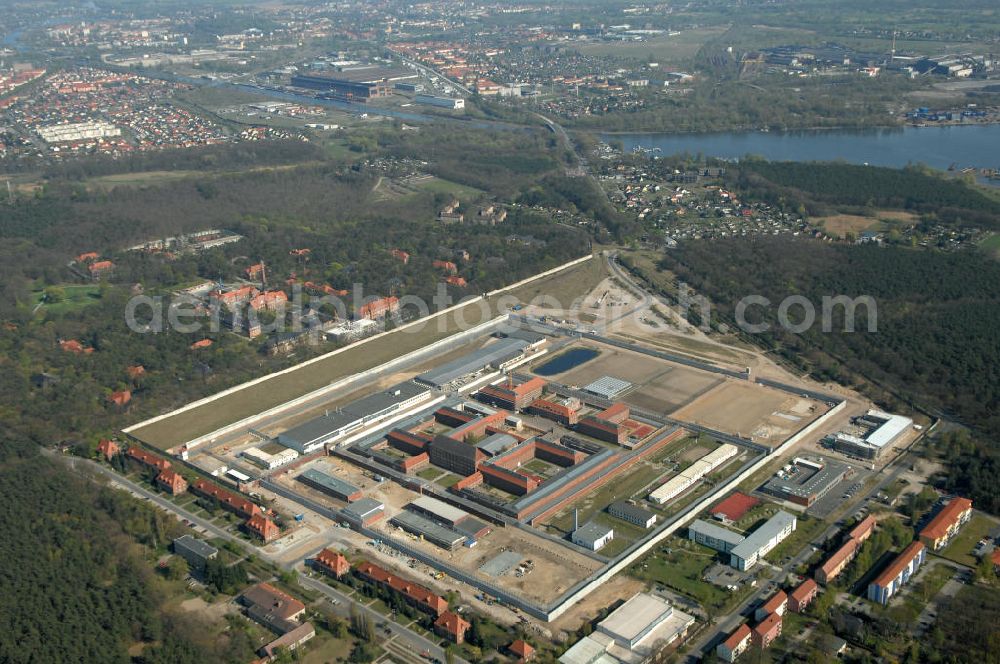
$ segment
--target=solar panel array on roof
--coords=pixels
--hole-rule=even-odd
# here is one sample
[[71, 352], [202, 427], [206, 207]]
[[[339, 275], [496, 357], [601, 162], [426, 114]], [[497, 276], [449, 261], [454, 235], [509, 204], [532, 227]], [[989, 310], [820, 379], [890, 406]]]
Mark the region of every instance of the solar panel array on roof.
[[632, 383], [616, 378], [609, 376], [604, 376], [583, 387], [584, 391], [588, 392], [609, 400], [612, 400], [623, 394], [632, 387]]

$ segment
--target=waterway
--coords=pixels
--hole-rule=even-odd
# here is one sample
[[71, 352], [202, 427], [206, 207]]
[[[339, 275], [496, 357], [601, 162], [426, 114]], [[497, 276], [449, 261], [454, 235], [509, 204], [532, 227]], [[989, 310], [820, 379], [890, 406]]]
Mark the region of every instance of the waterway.
[[757, 155], [773, 161], [835, 161], [891, 167], [901, 167], [911, 163], [921, 163], [942, 170], [954, 165], [958, 168], [1000, 168], [1000, 124], [971, 124], [967, 125], [933, 126], [853, 131], [833, 130], [802, 132], [738, 132], [703, 134], [609, 134], [602, 137], [606, 141], [620, 141], [628, 153], [636, 146], [646, 149], [660, 149], [653, 154], [668, 155], [687, 153], [726, 159], [739, 159], [748, 155]]
[[554, 376], [570, 370], [579, 366], [595, 358], [599, 355], [599, 351], [587, 348], [574, 348], [558, 355], [542, 365], [533, 370], [534, 373], [541, 376]]

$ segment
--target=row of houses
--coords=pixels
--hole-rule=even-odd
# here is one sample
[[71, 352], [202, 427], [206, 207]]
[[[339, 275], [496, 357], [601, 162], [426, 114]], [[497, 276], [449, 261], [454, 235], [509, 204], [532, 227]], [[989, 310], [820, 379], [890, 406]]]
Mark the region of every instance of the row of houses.
[[767, 648], [782, 634], [783, 618], [786, 612], [801, 613], [809, 606], [818, 594], [819, 586], [813, 579], [806, 578], [794, 589], [789, 594], [780, 589], [755, 611], [755, 618], [757, 625], [752, 628], [746, 623], [742, 624], [716, 647], [716, 653], [720, 659], [729, 662], [734, 662], [752, 646], [762, 650]]

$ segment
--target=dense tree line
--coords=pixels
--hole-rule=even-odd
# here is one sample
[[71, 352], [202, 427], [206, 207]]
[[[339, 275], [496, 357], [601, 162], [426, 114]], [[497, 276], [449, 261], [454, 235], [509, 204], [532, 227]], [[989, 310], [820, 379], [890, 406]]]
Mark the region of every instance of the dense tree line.
[[[767, 238], [753, 241], [731, 240], [686, 243], [666, 255], [660, 264], [714, 302], [713, 321], [733, 324], [736, 304], [747, 295], [758, 294], [770, 299], [770, 307], [751, 306], [746, 313], [747, 323], [769, 323], [770, 330], [750, 336], [752, 341], [779, 354], [789, 363], [821, 380], [834, 380], [861, 388], [890, 410], [919, 408], [963, 422], [988, 441], [1000, 438], [1000, 300], [1000, 264], [977, 252], [945, 253], [863, 245], [831, 245], [803, 239]], [[783, 329], [777, 320], [778, 304], [789, 295], [803, 295], [821, 315], [823, 296], [873, 297], [877, 307], [877, 332], [868, 332], [868, 310], [863, 306], [856, 308], [855, 332], [844, 332], [844, 307], [834, 307], [830, 332], [823, 332], [819, 321], [802, 334]], [[985, 509], [998, 509], [996, 444], [989, 446], [955, 447], [950, 488], [968, 490]], [[793, 323], [801, 321], [801, 309], [794, 307], [789, 312]]]
[[748, 159], [727, 171], [727, 183], [740, 191], [788, 210], [800, 210], [816, 216], [832, 209], [852, 208], [869, 210], [879, 208], [904, 209], [923, 214], [929, 214], [943, 222], [975, 224], [990, 227], [1000, 227], [1000, 200], [960, 179], [950, 178], [918, 166], [897, 169], [837, 163], [772, 162], [756, 159]]
[[41, 456], [37, 446], [7, 432], [0, 437], [0, 499], [5, 507], [0, 512], [0, 525], [8, 535], [3, 539], [0, 584], [0, 660], [7, 662], [130, 662], [129, 648], [136, 644], [143, 646], [138, 661], [148, 663], [196, 664], [205, 661], [246, 662], [255, 650], [251, 640], [231, 633], [217, 641], [211, 626], [165, 610], [163, 605], [172, 592], [149, 564], [150, 553], [163, 552], [170, 538], [180, 533], [181, 526], [174, 520], [118, 491], [96, 487], [68, 472], [66, 468]]

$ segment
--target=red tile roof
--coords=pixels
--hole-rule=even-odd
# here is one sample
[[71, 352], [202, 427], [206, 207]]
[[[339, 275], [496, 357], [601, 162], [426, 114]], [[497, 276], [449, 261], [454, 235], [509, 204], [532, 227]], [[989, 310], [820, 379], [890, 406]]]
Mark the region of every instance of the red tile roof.
[[796, 588], [791, 592], [790, 598], [799, 604], [807, 600], [810, 595], [818, 591], [818, 585], [813, 579], [807, 578]]
[[170, 461], [150, 453], [137, 446], [130, 446], [126, 453], [129, 457], [145, 465], [153, 467], [162, 471], [172, 466]]
[[892, 562], [887, 569], [882, 572], [872, 583], [877, 586], [884, 588], [888, 586], [910, 563], [925, 547], [923, 543], [919, 541], [913, 541]]
[[768, 635], [781, 625], [783, 617], [775, 613], [771, 613], [758, 624], [752, 631], [761, 636]]
[[730, 650], [734, 650], [751, 635], [751, 628], [745, 623], [739, 626], [724, 642], [725, 646]]
[[862, 520], [853, 528], [849, 531], [848, 536], [853, 539], [865, 540], [874, 529], [877, 523], [876, 519], [871, 514]]
[[191, 344], [189, 348], [193, 350], [200, 349], [210, 347], [213, 343], [212, 339], [203, 339], [198, 341]]
[[225, 507], [243, 516], [248, 517], [253, 515], [262, 513], [261, 508], [251, 501], [238, 495], [223, 489], [212, 483], [200, 479], [195, 481], [192, 487], [196, 492], [213, 498], [217, 500]]
[[261, 538], [264, 542], [268, 542], [277, 537], [280, 533], [280, 528], [269, 518], [260, 513], [250, 516], [245, 525], [246, 528]]
[[108, 401], [118, 406], [123, 406], [131, 402], [132, 394], [130, 390], [115, 391], [108, 397]]
[[919, 535], [922, 538], [927, 538], [932, 540], [936, 540], [946, 536], [950, 527], [957, 522], [960, 514], [972, 507], [972, 501], [965, 498], [958, 497], [951, 500], [921, 531]]
[[456, 641], [460, 641], [464, 638], [465, 632], [471, 627], [470, 623], [457, 614], [450, 611], [444, 611], [434, 623], [436, 627], [440, 628], [455, 639]]
[[855, 555], [860, 545], [858, 539], [849, 539], [826, 560], [820, 568], [827, 577], [830, 577], [845, 560]]
[[788, 597], [784, 591], [780, 590], [778, 592], [765, 602], [761, 608], [768, 613], [774, 613], [783, 605], [787, 603]]
[[339, 576], [349, 571], [350, 565], [345, 556], [338, 552], [331, 551], [330, 549], [325, 548], [316, 555], [315, 560], [320, 566], [330, 571]]
[[355, 567], [358, 573], [371, 579], [376, 582], [387, 586], [400, 593], [419, 605], [431, 611], [438, 616], [447, 609], [447, 602], [423, 586], [398, 577], [370, 562], [364, 561]]
[[535, 649], [529, 644], [522, 639], [518, 639], [511, 643], [508, 649], [511, 653], [520, 658], [521, 660], [526, 661], [534, 655]]

